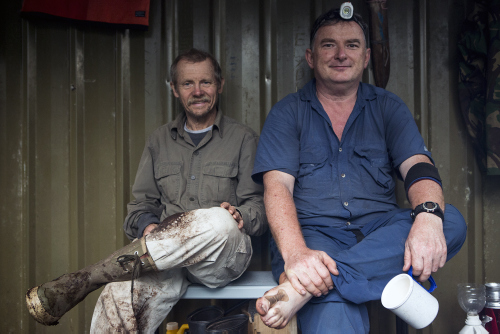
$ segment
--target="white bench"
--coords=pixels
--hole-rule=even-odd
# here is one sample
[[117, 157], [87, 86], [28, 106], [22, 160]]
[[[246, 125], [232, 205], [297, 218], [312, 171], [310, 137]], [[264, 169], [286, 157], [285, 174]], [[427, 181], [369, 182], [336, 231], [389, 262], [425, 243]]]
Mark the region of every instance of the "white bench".
[[191, 284], [181, 299], [257, 299], [263, 296], [265, 292], [271, 289], [277, 285], [270, 271], [246, 271], [241, 277], [224, 287], [214, 289], [198, 284]]

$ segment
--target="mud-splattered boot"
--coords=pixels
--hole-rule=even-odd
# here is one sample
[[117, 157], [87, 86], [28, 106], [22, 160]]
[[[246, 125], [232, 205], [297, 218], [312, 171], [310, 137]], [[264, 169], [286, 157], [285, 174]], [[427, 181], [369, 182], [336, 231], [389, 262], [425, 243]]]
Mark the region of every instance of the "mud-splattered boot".
[[141, 238], [115, 252], [105, 259], [99, 262], [73, 273], [65, 274], [54, 280], [30, 289], [26, 295], [26, 301], [30, 314], [40, 323], [46, 325], [57, 325], [59, 320], [62, 316], [85, 298], [89, 293], [110, 282], [132, 280], [132, 290], [133, 288], [133, 279], [138, 277], [143, 273], [147, 271], [157, 270], [153, 260], [147, 250], [144, 238]]

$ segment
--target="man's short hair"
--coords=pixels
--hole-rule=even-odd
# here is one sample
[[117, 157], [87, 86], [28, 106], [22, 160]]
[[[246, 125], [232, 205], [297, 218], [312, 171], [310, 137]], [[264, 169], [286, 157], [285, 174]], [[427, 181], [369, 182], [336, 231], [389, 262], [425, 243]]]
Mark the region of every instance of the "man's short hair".
[[209, 59], [212, 64], [215, 79], [219, 88], [220, 88], [221, 84], [223, 78], [221, 68], [217, 61], [212, 55], [207, 52], [193, 48], [180, 54], [179, 54], [171, 65], [170, 70], [170, 77], [175, 87], [177, 84], [177, 67], [178, 63], [182, 60], [192, 63], [202, 62]]
[[365, 46], [368, 47], [368, 42], [367, 33], [368, 25], [364, 22], [360, 14], [354, 13], [350, 19], [345, 19], [340, 16], [340, 8], [335, 9], [331, 9], [327, 12], [324, 13], [317, 18], [314, 23], [311, 30], [310, 37], [310, 48], [313, 49], [313, 42], [316, 34], [318, 30], [322, 27], [328, 25], [332, 25], [344, 21], [353, 21], [357, 23], [361, 28], [363, 32], [365, 39]]

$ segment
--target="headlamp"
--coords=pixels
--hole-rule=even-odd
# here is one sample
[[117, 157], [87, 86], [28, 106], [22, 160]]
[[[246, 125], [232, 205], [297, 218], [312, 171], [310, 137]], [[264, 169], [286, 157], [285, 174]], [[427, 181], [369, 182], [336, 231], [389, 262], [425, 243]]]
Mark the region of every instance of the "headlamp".
[[340, 15], [343, 19], [348, 20], [352, 18], [353, 14], [353, 7], [351, 3], [349, 2], [345, 2], [341, 5], [340, 10]]

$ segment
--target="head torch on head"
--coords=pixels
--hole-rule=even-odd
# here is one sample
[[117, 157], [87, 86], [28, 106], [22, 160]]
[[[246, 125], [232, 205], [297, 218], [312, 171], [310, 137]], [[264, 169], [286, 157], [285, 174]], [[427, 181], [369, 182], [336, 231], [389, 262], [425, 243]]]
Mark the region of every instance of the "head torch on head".
[[316, 34], [319, 29], [325, 25], [335, 24], [341, 21], [353, 21], [357, 23], [361, 28], [365, 37], [365, 41], [367, 44], [367, 38], [366, 34], [367, 30], [367, 25], [363, 22], [362, 18], [359, 14], [355, 14], [353, 6], [350, 2], [344, 2], [340, 8], [331, 9], [327, 12], [324, 13], [317, 18], [312, 27], [310, 35], [310, 43], [311, 49], [313, 46], [313, 41]]
[[352, 18], [353, 14], [353, 7], [351, 3], [349, 2], [345, 2], [341, 5], [340, 10], [340, 15], [343, 19], [348, 20]]

